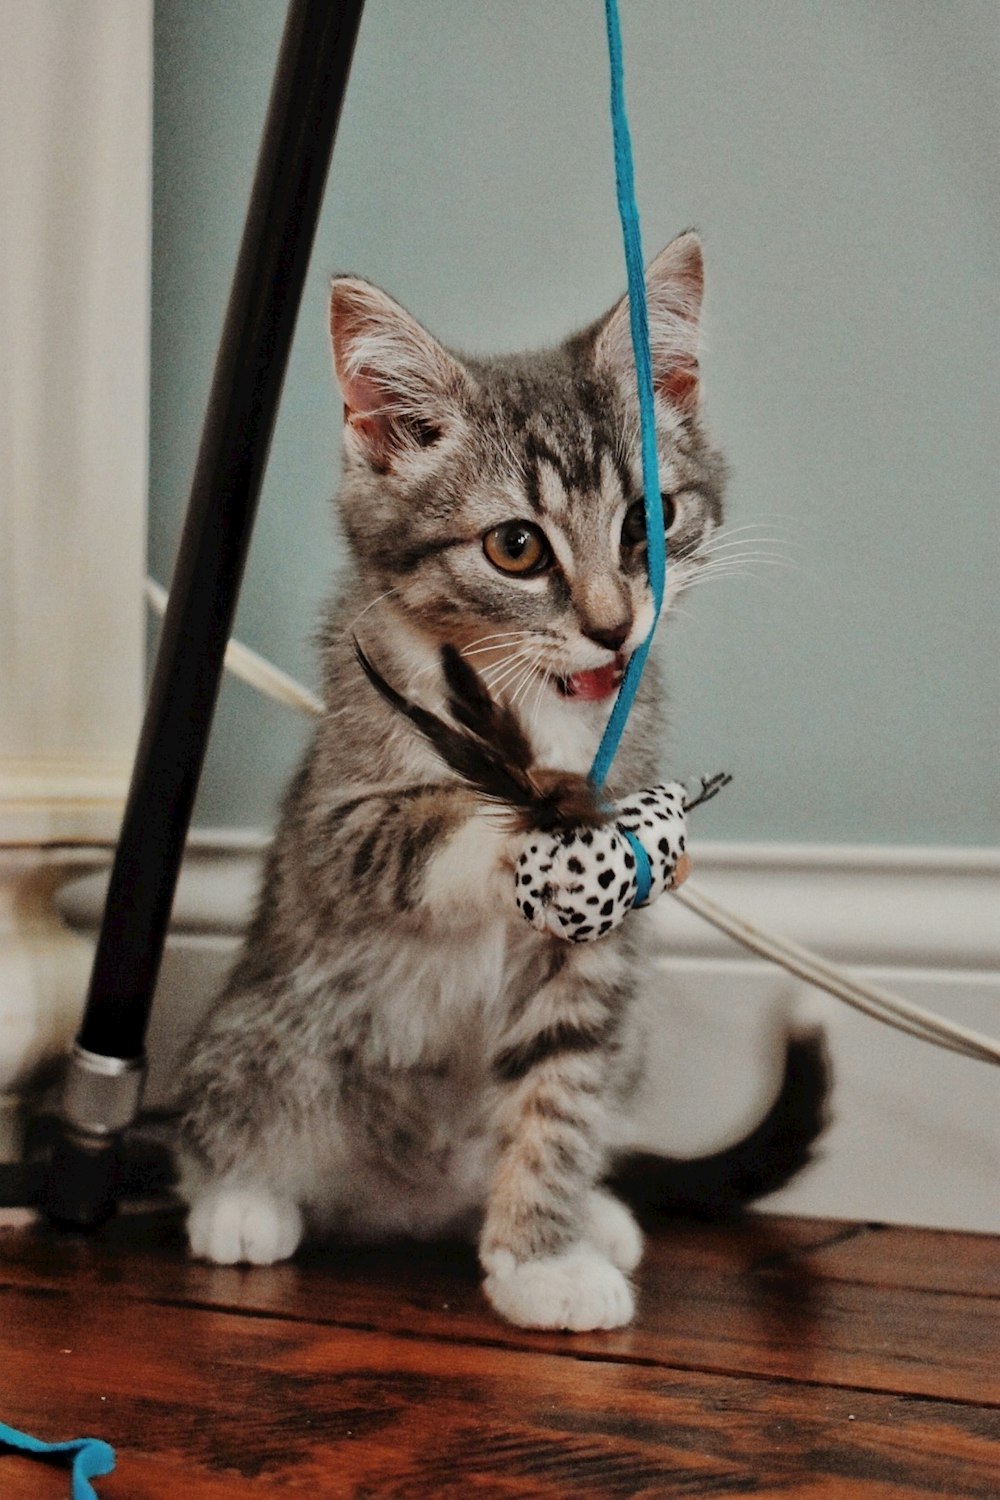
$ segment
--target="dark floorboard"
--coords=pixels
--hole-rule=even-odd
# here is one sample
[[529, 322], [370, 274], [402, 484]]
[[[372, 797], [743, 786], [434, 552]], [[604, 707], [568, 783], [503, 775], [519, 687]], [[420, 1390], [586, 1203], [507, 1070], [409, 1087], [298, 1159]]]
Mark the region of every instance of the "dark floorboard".
[[[463, 1246], [310, 1252], [292, 1264], [258, 1271], [209, 1267], [186, 1259], [178, 1215], [160, 1211], [123, 1215], [93, 1239], [65, 1237], [33, 1224], [0, 1228], [0, 1419], [50, 1440], [93, 1433], [117, 1447], [118, 1469], [95, 1484], [102, 1500], [216, 1500], [282, 1493], [306, 1497], [581, 1496], [991, 1497], [1000, 1497], [1000, 1246], [986, 1237], [765, 1217], [721, 1225], [674, 1223], [653, 1233], [641, 1273], [639, 1314], [632, 1329], [574, 1336], [525, 1333], [496, 1322], [481, 1297], [473, 1254]], [[0, 1497], [39, 1500], [68, 1494], [66, 1473], [10, 1456], [0, 1457]]]

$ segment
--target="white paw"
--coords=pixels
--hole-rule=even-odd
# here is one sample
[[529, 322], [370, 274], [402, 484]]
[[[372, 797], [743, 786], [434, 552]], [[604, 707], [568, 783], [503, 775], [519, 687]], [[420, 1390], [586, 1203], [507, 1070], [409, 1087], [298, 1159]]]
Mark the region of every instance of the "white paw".
[[631, 1272], [639, 1263], [643, 1250], [643, 1236], [630, 1210], [616, 1198], [602, 1190], [593, 1190], [588, 1197], [584, 1232], [584, 1236], [616, 1266], [624, 1272]]
[[592, 1246], [582, 1241], [562, 1254], [518, 1263], [507, 1250], [494, 1251], [483, 1259], [488, 1273], [483, 1287], [494, 1309], [508, 1321], [520, 1327], [580, 1331], [617, 1328], [629, 1323], [634, 1313], [634, 1296], [623, 1274]]
[[302, 1216], [295, 1203], [259, 1187], [224, 1186], [207, 1190], [196, 1199], [189, 1214], [187, 1225], [191, 1250], [195, 1256], [224, 1265], [243, 1263], [266, 1265], [291, 1257], [302, 1236]]

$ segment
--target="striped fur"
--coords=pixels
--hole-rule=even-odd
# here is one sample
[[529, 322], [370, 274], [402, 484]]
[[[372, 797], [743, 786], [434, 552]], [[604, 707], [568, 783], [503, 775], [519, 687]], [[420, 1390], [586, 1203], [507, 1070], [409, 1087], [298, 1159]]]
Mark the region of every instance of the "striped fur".
[[[345, 402], [344, 472], [340, 504], [354, 578], [322, 629], [325, 713], [284, 802], [255, 915], [239, 961], [186, 1062], [182, 1153], [192, 1249], [213, 1260], [269, 1261], [291, 1253], [301, 1235], [478, 1234], [488, 1294], [502, 1315], [527, 1326], [612, 1327], [631, 1316], [629, 1279], [642, 1243], [629, 1212], [600, 1187], [642, 1066], [644, 1031], [633, 991], [643, 932], [641, 916], [589, 948], [571, 951], [525, 925], [512, 901], [517, 796], [503, 797], [499, 764], [489, 788], [470, 786], [419, 728], [419, 710], [454, 722], [456, 672], [448, 682], [440, 661], [473, 665], [505, 719], [509, 745], [524, 736], [522, 760], [555, 783], [579, 783], [589, 766], [610, 704], [566, 696], [565, 682], [612, 660], [596, 634], [627, 625], [626, 655], [652, 623], [643, 546], [623, 543], [623, 517], [642, 494], [636, 404], [621, 332], [624, 306], [552, 352], [487, 361], [448, 353], [385, 293], [347, 277], [333, 285], [333, 351]], [[721, 514], [722, 463], [707, 439], [690, 384], [702, 266], [696, 240], [684, 235], [649, 270], [663, 483], [675, 510], [667, 607], [696, 575]], [[655, 666], [647, 676], [616, 765], [615, 795], [656, 780], [662, 731]], [[512, 518], [542, 527], [554, 564], [539, 576], [510, 577], [486, 560], [483, 535]], [[352, 639], [417, 713], [398, 713], [354, 653]], [[456, 720], [476, 738], [474, 693]]]

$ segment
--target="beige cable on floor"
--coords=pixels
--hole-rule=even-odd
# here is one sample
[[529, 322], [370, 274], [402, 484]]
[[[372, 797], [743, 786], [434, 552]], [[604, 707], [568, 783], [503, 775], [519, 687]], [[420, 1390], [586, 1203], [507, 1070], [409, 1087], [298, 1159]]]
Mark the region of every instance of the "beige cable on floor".
[[[862, 980], [807, 949], [750, 924], [688, 883], [671, 892], [675, 900], [746, 948], [863, 1013], [902, 1032], [968, 1058], [1000, 1066], [1000, 1042], [940, 1016], [866, 980]], [[323, 702], [300, 683], [234, 638], [227, 646], [224, 660], [227, 670], [264, 695], [316, 718], [324, 712]], [[163, 587], [147, 577], [145, 594], [152, 609], [162, 617], [169, 597]]]

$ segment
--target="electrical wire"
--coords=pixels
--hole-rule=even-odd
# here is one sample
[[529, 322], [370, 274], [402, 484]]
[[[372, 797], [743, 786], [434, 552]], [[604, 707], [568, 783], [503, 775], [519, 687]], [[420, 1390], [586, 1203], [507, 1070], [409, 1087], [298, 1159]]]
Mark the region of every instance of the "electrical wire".
[[910, 1035], [970, 1058], [1000, 1065], [1000, 1043], [969, 1028], [943, 1018], [883, 988], [829, 963], [814, 952], [752, 925], [688, 883], [671, 893], [677, 901], [754, 953], [776, 964], [874, 1019], [882, 1021]]
[[[314, 716], [320, 716], [324, 711], [324, 703], [306, 687], [251, 649], [235, 639], [230, 639], [225, 652], [224, 663], [227, 670], [262, 694], [291, 707]], [[168, 598], [167, 590], [151, 578], [145, 579], [145, 593], [147, 601], [156, 614], [161, 617], [165, 614]]]
[[[752, 952], [859, 1011], [910, 1036], [962, 1056], [1000, 1066], [1000, 1042], [943, 1017], [824, 960], [812, 951], [751, 924], [687, 882], [671, 893], [680, 904]], [[316, 695], [264, 658], [235, 639], [229, 642], [225, 656], [226, 668], [257, 691], [312, 717], [320, 717], [326, 708]], [[146, 596], [153, 609], [162, 616], [168, 596], [162, 586], [147, 577]]]

